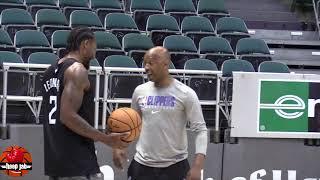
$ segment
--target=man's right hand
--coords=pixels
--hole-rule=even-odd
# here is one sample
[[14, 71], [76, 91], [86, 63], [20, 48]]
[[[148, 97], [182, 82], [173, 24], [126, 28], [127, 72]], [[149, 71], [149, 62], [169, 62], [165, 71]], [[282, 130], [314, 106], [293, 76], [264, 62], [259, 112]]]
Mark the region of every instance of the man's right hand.
[[106, 134], [106, 135], [101, 141], [105, 144], [113, 148], [122, 149], [128, 147], [129, 143], [123, 141], [122, 139], [126, 137], [131, 133], [127, 132], [124, 132], [126, 133], [114, 133]]

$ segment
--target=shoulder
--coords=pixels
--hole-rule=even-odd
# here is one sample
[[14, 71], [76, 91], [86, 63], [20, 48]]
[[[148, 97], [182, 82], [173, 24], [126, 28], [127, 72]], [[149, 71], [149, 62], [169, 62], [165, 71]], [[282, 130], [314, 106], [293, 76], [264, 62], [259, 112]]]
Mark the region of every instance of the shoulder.
[[67, 68], [65, 72], [65, 76], [72, 78], [73, 78], [77, 79], [88, 78], [87, 75], [88, 77], [88, 72], [86, 68], [85, 69], [84, 65], [78, 62], [76, 62], [71, 65], [71, 66]]
[[147, 82], [137, 86], [135, 89], [135, 93], [140, 92], [144, 90], [149, 90], [149, 88], [153, 86], [153, 82], [151, 81], [149, 81]]
[[194, 90], [185, 84], [175, 79], [174, 80], [175, 85], [174, 86], [176, 91], [182, 93], [187, 96], [193, 95], [191, 96], [196, 96], [196, 94]]

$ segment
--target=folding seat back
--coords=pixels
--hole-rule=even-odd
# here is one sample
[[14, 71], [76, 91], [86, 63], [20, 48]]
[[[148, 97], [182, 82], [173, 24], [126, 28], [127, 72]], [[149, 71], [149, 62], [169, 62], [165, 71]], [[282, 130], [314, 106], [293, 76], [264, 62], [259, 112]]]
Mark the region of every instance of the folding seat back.
[[243, 38], [238, 41], [236, 48], [236, 54], [238, 57], [238, 58], [247, 60], [251, 62], [256, 70], [258, 69], [260, 63], [264, 62], [265, 61], [271, 61], [272, 59], [270, 53], [270, 51], [267, 45], [264, 41], [260, 39], [250, 38]]
[[52, 48], [57, 50], [57, 55], [61, 58], [65, 56], [67, 52], [66, 53], [67, 40], [69, 35], [71, 31], [69, 30], [56, 30], [52, 35], [51, 44]]
[[167, 36], [180, 34], [180, 29], [178, 24], [175, 18], [171, 16], [167, 15], [163, 15], [155, 14], [157, 15], [153, 15], [149, 16], [148, 21], [147, 19], [146, 31], [149, 32], [151, 38], [155, 46], [160, 46], [162, 45], [164, 40]]
[[36, 14], [36, 23], [37, 27], [40, 27], [40, 29], [46, 36], [48, 40], [51, 40], [51, 37], [54, 31], [59, 30], [70, 30], [69, 24], [66, 18], [62, 12], [58, 10], [54, 9], [40, 9]]
[[88, 27], [92, 30], [104, 30], [103, 27], [103, 26], [99, 18], [94, 12], [83, 10], [76, 10], [72, 12], [70, 16], [70, 25], [71, 27], [84, 26]]
[[205, 18], [206, 17], [194, 16], [188, 16], [183, 19], [181, 26], [182, 33], [191, 38], [194, 42], [196, 46], [197, 47], [198, 47], [200, 40], [204, 37], [211, 36], [215, 36], [215, 34], [214, 29], [209, 19]]
[[29, 55], [33, 53], [34, 52], [53, 52], [50, 46], [49, 42], [46, 37], [42, 32], [35, 30], [21, 30], [16, 33], [14, 42], [16, 47], [19, 48], [19, 52], [24, 62], [27, 62]]
[[2, 11], [1, 16], [1, 24], [8, 33], [11, 39], [13, 40], [14, 37], [16, 32], [20, 30], [23, 30], [27, 29], [36, 30], [36, 25], [35, 27], [34, 22], [30, 14], [25, 10], [21, 9], [14, 8], [12, 9], [6, 9]]
[[[215, 77], [211, 75], [207, 75], [203, 74], [204, 75], [190, 75], [187, 82], [188, 86], [190, 87], [197, 93], [199, 100], [216, 100], [216, 91], [217, 81], [216, 77]], [[218, 69], [214, 62], [211, 61], [206, 59], [189, 59], [185, 64], [184, 69], [189, 70], [201, 70], [214, 71], [218, 71]]]
[[123, 39], [123, 50], [126, 52], [128, 52], [128, 55], [133, 58], [138, 66], [138, 67], [142, 67], [143, 57], [146, 51], [155, 46], [153, 44], [151, 38], [146, 35], [139, 34], [133, 33], [129, 33], [131, 34], [126, 34]]
[[259, 66], [258, 71], [261, 72], [280, 73], [290, 73], [289, 67], [285, 64], [280, 62], [268, 61], [264, 61], [266, 62], [262, 62]]
[[9, 35], [5, 30], [1, 29], [0, 30], [0, 51], [10, 51], [14, 52], [17, 50], [13, 47], [13, 43]]
[[96, 57], [100, 65], [103, 66], [103, 65], [105, 58], [111, 55], [125, 55], [124, 51], [122, 51], [122, 48], [120, 43], [117, 37], [113, 34], [108, 32], [102, 31], [97, 31], [95, 32], [94, 33], [96, 38], [97, 46]]
[[165, 13], [169, 13], [171, 16], [175, 17], [179, 25], [180, 25], [185, 16], [191, 16], [196, 14], [196, 10], [192, 0], [178, 0], [180, 1], [172, 0], [166, 0], [164, 5], [164, 9]]
[[193, 41], [189, 37], [178, 35], [172, 35], [167, 37], [166, 37], [164, 41], [163, 46], [169, 50], [171, 57], [171, 59], [173, 63], [177, 69], [183, 69], [185, 63], [188, 59], [199, 58], [199, 54], [197, 53], [197, 49]]
[[218, 34], [222, 37], [227, 39], [230, 42], [231, 46], [235, 52], [236, 45], [238, 41], [239, 40], [243, 38], [250, 37], [247, 27], [245, 23], [242, 19], [233, 17], [223, 17], [217, 20], [216, 27], [217, 34]]
[[[134, 73], [123, 73], [111, 72], [111, 74], [109, 78], [109, 85], [110, 83], [108, 98], [114, 99], [115, 98], [131, 98], [135, 88], [139, 85], [145, 82], [142, 74]], [[107, 57], [105, 61], [104, 62], [104, 67], [114, 67], [133, 68], [137, 68], [137, 66], [133, 59], [127, 56], [116, 55], [112, 55], [112, 56]]]
[[132, 33], [139, 33], [139, 31], [136, 24], [131, 16], [128, 15], [123, 13], [111, 13], [107, 15], [105, 19], [105, 29], [110, 30], [110, 32], [111, 32], [116, 35], [120, 42], [122, 42], [122, 39], [125, 34]]
[[118, 12], [118, 13], [122, 12], [122, 13], [124, 12], [122, 8], [121, 4], [119, 0], [91, 0], [91, 8], [95, 10], [100, 19], [101, 22], [104, 22], [104, 20], [107, 14], [111, 13], [115, 13]]
[[130, 10], [132, 14], [133, 12], [133, 17], [139, 29], [144, 31], [146, 27], [147, 20], [150, 15], [157, 14], [162, 14], [163, 9], [159, 0], [133, 0], [131, 1]]
[[200, 40], [199, 45], [199, 52], [200, 54], [204, 54], [204, 58], [212, 60], [214, 62], [215, 62], [219, 69], [221, 69], [222, 63], [226, 60], [230, 59], [234, 59], [235, 57], [234, 53], [229, 43], [226, 39], [220, 37], [216, 37], [208, 36], [210, 37], [205, 37]]

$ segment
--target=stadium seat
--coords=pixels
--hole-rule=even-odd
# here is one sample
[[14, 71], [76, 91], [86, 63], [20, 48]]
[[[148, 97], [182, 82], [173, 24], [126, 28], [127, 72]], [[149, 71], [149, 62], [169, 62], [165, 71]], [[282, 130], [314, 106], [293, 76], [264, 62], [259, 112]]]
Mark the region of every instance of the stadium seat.
[[133, 17], [137, 25], [139, 30], [145, 31], [146, 27], [147, 20], [150, 15], [157, 14], [162, 14], [163, 12], [163, 10], [159, 0], [131, 0], [131, 4], [130, 9], [131, 13], [133, 13]]
[[57, 4], [55, 0], [25, 0], [25, 2], [28, 7], [29, 8], [27, 8], [31, 15], [34, 20], [36, 15], [36, 14], [38, 10], [43, 9], [52, 9], [59, 10], [59, 6], [58, 8]]
[[225, 0], [199, 0], [197, 8], [197, 13], [202, 16], [207, 17], [212, 23], [214, 26], [216, 23], [216, 22], [219, 18], [229, 16], [229, 13], [225, 6]]
[[67, 25], [69, 25], [67, 20], [63, 13], [61, 11], [54, 9], [40, 9], [36, 14], [36, 23], [37, 27], [40, 27], [40, 29], [46, 36], [49, 41], [51, 40], [51, 37], [54, 31], [59, 30], [68, 30], [72, 29]]
[[147, 21], [146, 29], [154, 44], [154, 45], [159, 46], [161, 46], [162, 45], [164, 40], [167, 36], [180, 34], [180, 31], [179, 26], [175, 18], [171, 16], [167, 15], [150, 15]]
[[[32, 96], [37, 96], [41, 95], [41, 91], [42, 83], [41, 83], [43, 76], [43, 69], [30, 68], [30, 70], [31, 70], [37, 73], [30, 73], [30, 78], [28, 87], [29, 91], [29, 93], [28, 94]], [[59, 58], [56, 54], [52, 53], [44, 52], [36, 52], [29, 55], [28, 62], [30, 64], [52, 64], [56, 63]]]
[[129, 33], [131, 34], [126, 34], [123, 38], [123, 50], [126, 52], [128, 52], [128, 55], [134, 59], [138, 67], [142, 67], [143, 57], [146, 51], [153, 47], [154, 47], [153, 43], [150, 37], [149, 37], [145, 35], [133, 33]]
[[119, 1], [120, 0], [91, 0], [91, 8], [95, 10], [100, 19], [101, 22], [104, 22], [104, 20], [107, 14], [111, 13], [115, 13], [117, 12], [119, 13], [124, 12]]
[[56, 54], [47, 52], [37, 52], [30, 54], [30, 55], [28, 59], [28, 63], [37, 64], [54, 64], [59, 58]]
[[187, 60], [185, 64], [184, 69], [189, 70], [207, 70], [218, 71], [218, 69], [215, 63], [207, 59], [191, 59]]
[[266, 62], [263, 62], [259, 65], [258, 72], [262, 72], [279, 73], [290, 73], [289, 67], [286, 65], [280, 62], [268, 61], [264, 61]]
[[0, 30], [0, 51], [10, 51], [15, 52], [16, 50], [14, 46], [13, 47], [13, 43], [9, 35], [5, 30], [1, 29]]
[[124, 51], [122, 51], [122, 49], [121, 45], [119, 41], [115, 35], [111, 33], [103, 31], [96, 31], [98, 32], [94, 32], [97, 44], [96, 57], [100, 65], [103, 66], [103, 65], [105, 58], [111, 55], [125, 55]]
[[34, 52], [53, 52], [49, 42], [46, 37], [42, 32], [34, 30], [21, 30], [17, 32], [15, 36], [15, 42], [14, 40], [15, 47], [20, 48], [19, 51], [20, 54], [25, 63], [26, 62], [27, 62], [29, 55], [33, 53]]
[[86, 0], [59, 0], [59, 7], [62, 8], [65, 15], [68, 21], [70, 18], [70, 14], [75, 10], [86, 10], [91, 11], [91, 9], [89, 7], [89, 2]]
[[189, 37], [178, 35], [173, 35], [166, 37], [163, 43], [163, 47], [167, 48], [169, 50], [171, 57], [171, 59], [173, 63], [177, 69], [183, 69], [184, 67], [185, 62], [189, 59], [195, 58], [199, 58], [199, 54], [197, 54], [197, 49], [193, 41]]
[[66, 54], [66, 50], [67, 40], [70, 33], [70, 30], [56, 30], [52, 35], [51, 43], [51, 47], [56, 50], [57, 53], [56, 53], [59, 57], [60, 58], [64, 57]]
[[227, 39], [229, 41], [232, 48], [235, 52], [236, 45], [239, 39], [250, 37], [249, 33], [248, 35], [248, 30], [245, 23], [242, 19], [233, 17], [223, 17], [217, 20], [216, 27], [217, 34], [218, 34], [222, 37]]
[[169, 15], [174, 16], [177, 21], [179, 25], [180, 25], [185, 16], [191, 16], [196, 15], [196, 10], [192, 1], [193, 0], [178, 0], [180, 1], [174, 0], [166, 0], [164, 5], [164, 9], [165, 13], [169, 13]]
[[22, 9], [26, 10], [26, 6], [23, 4], [23, 0], [0, 0], [0, 14], [4, 9], [8, 9], [15, 8]]
[[[12, 96], [23, 96], [27, 95], [28, 91], [28, 74], [27, 74], [25, 69], [21, 68], [15, 68], [11, 67], [9, 72], [8, 75], [7, 91], [7, 95]], [[26, 117], [30, 112], [25, 102], [17, 101], [11, 101], [8, 97], [7, 102], [7, 123], [25, 123], [29, 121]], [[1, 97], [3, 94], [3, 66], [2, 66], [4, 62], [13, 63], [23, 63], [23, 61], [21, 57], [16, 53], [7, 51], [0, 51], [0, 82], [1, 80], [0, 87], [0, 108], [3, 109], [1, 108], [2, 102], [1, 104], [2, 99]], [[2, 120], [2, 117], [0, 117], [0, 120]]]
[[215, 62], [219, 69], [221, 69], [222, 63], [226, 60], [230, 59], [234, 59], [235, 57], [234, 53], [229, 43], [226, 39], [219, 37], [214, 37], [208, 36], [210, 37], [205, 37], [200, 40], [199, 45], [199, 52], [200, 54], [204, 54], [204, 58], [212, 60], [214, 62]]
[[[187, 82], [188, 86], [192, 88], [196, 93], [198, 96], [199, 100], [216, 100], [216, 87], [217, 83], [216, 77], [215, 77], [208, 75], [191, 75], [189, 76], [191, 77], [187, 78]], [[214, 71], [218, 71], [218, 69], [215, 63], [209, 60], [205, 59], [188, 59], [185, 64], [184, 69], [189, 70], [203, 70]]]
[[90, 66], [99, 67], [100, 67], [100, 65], [97, 59], [92, 59], [90, 62]]
[[252, 63], [252, 64], [256, 71], [258, 68], [260, 63], [265, 61], [269, 61], [273, 60], [271, 58], [270, 51], [267, 45], [264, 41], [260, 39], [250, 38], [243, 38], [238, 41], [236, 48], [236, 57], [237, 55], [239, 59], [244, 59]]
[[233, 82], [232, 78], [233, 76], [233, 72], [237, 71], [248, 72], [255, 72], [254, 68], [251, 63], [245, 60], [235, 59], [230, 59], [223, 62], [222, 67], [222, 75], [223, 77], [221, 85], [221, 98], [224, 103], [224, 106], [221, 106], [226, 114], [228, 121], [229, 119], [228, 124], [230, 128], [230, 109], [232, 98], [232, 88]]
[[[107, 98], [131, 98], [134, 90], [137, 86], [145, 82], [142, 74], [136, 73], [111, 72], [111, 73], [108, 80], [109, 80], [109, 94], [108, 92], [109, 97]], [[116, 67], [133, 68], [137, 68], [135, 61], [131, 58], [127, 56], [116, 55], [112, 55], [112, 56], [107, 57], [104, 62], [104, 67]]]
[[211, 36], [215, 36], [214, 28], [213, 27], [209, 19], [205, 18], [206, 17], [192, 16], [188, 16], [184, 18], [181, 25], [181, 30], [186, 36], [191, 38], [194, 42], [197, 48], [198, 48], [200, 40], [201, 39], [204, 37]]
[[116, 35], [120, 43], [121, 41], [122, 43], [122, 39], [125, 34], [132, 33], [140, 33], [135, 22], [134, 21], [132, 17], [126, 14], [122, 13], [111, 13], [107, 15], [105, 19], [105, 29], [110, 30], [110, 32]]
[[[15, 95], [19, 96], [26, 95], [27, 91], [27, 75], [26, 73], [22, 73], [16, 72], [15, 73], [11, 72], [8, 74], [7, 94], [10, 95]], [[4, 94], [3, 93], [3, 66], [2, 66], [4, 62], [11, 63], [23, 63], [21, 56], [14, 52], [6, 51], [0, 51], [0, 77], [1, 81], [0, 86], [0, 95]], [[17, 70], [17, 69], [21, 71], [21, 69], [17, 68], [9, 68], [12, 70]], [[12, 81], [14, 82], [16, 83], [12, 83]]]
[[31, 16], [26, 10], [14, 8], [15, 9], [6, 9], [2, 11], [1, 16], [1, 25], [8, 33], [12, 41], [17, 31], [27, 29], [36, 30], [36, 25], [35, 27], [34, 22]]
[[91, 30], [95, 31], [99, 31], [98, 30], [104, 31], [103, 25], [102, 24], [99, 18], [95, 13], [91, 11], [81, 10], [76, 10], [72, 12], [70, 16], [70, 27], [74, 28], [75, 27], [80, 26], [84, 26], [89, 27]]

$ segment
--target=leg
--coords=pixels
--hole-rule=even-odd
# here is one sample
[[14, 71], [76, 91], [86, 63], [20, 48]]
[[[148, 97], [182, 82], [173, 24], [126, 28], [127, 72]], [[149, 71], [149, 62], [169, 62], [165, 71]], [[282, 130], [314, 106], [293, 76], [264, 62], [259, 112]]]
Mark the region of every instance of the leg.
[[134, 160], [133, 159], [128, 169], [128, 175], [127, 173], [128, 179], [129, 180], [156, 180], [157, 178], [155, 174], [153, 171], [154, 168], [148, 167], [143, 165], [139, 163]]
[[188, 172], [190, 168], [189, 163], [187, 159], [184, 160], [179, 162], [168, 167], [164, 169], [159, 180], [183, 180], [185, 179]]

